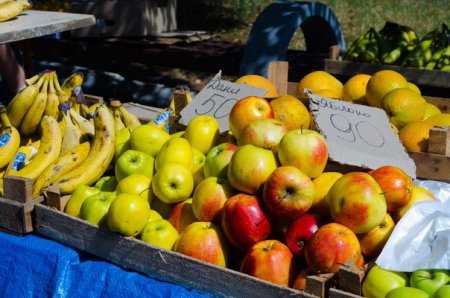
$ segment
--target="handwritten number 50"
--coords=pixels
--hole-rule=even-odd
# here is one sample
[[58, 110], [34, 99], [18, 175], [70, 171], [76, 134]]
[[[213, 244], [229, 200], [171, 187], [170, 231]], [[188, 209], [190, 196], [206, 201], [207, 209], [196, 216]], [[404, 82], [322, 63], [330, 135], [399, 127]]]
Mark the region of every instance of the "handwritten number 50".
[[[210, 98], [203, 102], [199, 107], [194, 110], [197, 115], [203, 115], [208, 114], [213, 115], [216, 119], [220, 119], [228, 116], [228, 114], [231, 108], [238, 99], [230, 99], [224, 100], [224, 96], [217, 94], [213, 94]], [[216, 109], [216, 107], [218, 102], [220, 103]], [[201, 106], [204, 109], [200, 109]]]

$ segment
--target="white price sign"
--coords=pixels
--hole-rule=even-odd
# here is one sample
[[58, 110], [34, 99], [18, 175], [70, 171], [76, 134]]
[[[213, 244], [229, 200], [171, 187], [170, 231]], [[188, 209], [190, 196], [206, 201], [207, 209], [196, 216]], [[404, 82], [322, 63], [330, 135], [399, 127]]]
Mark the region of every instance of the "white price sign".
[[220, 127], [220, 131], [224, 132], [228, 130], [228, 116], [232, 108], [237, 101], [248, 96], [263, 96], [266, 94], [266, 90], [257, 88], [243, 84], [238, 84], [221, 79], [221, 71], [193, 98], [192, 102], [188, 105], [180, 112], [181, 116], [180, 123], [186, 126], [192, 118], [197, 115], [210, 115], [214, 117], [218, 120]]
[[400, 141], [399, 136], [392, 130], [385, 111], [381, 109], [342, 101], [328, 99], [308, 92], [310, 105], [310, 109], [315, 119], [315, 123], [322, 134], [326, 137], [329, 148], [329, 158], [342, 164], [352, 165], [372, 169], [387, 165], [397, 166], [402, 169], [409, 175], [414, 178], [416, 177], [416, 169], [414, 161], [409, 157]]

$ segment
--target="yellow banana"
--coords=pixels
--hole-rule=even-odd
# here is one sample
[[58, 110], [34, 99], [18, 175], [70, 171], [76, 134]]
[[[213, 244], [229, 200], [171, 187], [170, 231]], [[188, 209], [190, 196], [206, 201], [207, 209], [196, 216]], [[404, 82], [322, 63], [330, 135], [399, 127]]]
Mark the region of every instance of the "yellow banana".
[[73, 123], [69, 113], [69, 111], [63, 111], [63, 116], [64, 127], [64, 131], [62, 139], [62, 152], [70, 151], [71, 150], [80, 144], [80, 140], [82, 136], [82, 133], [80, 129]]
[[39, 80], [40, 76], [41, 75], [37, 74], [30, 78], [25, 80], [27, 86], [33, 85], [34, 84]]
[[120, 111], [116, 108], [114, 109], [113, 110], [114, 122], [115, 126], [115, 130], [116, 134], [122, 129], [126, 127], [125, 126], [123, 122], [122, 123], [121, 115]]
[[72, 75], [65, 79], [62, 85], [62, 89], [65, 90], [70, 90], [70, 94], [72, 93], [73, 89], [82, 85], [84, 80], [84, 75], [81, 73], [73, 73]]
[[75, 111], [71, 109], [70, 111], [70, 115], [73, 121], [80, 129], [83, 134], [94, 135], [95, 133], [95, 129], [91, 122], [83, 117], [79, 114], [75, 112]]
[[34, 84], [28, 86], [19, 92], [12, 100], [9, 104], [7, 108], [8, 114], [9, 119], [11, 120], [11, 124], [15, 127], [19, 127], [25, 115], [32, 105], [37, 95], [38, 95], [39, 91], [45, 80], [44, 75], [40, 75], [39, 80]]
[[71, 150], [64, 153], [59, 157], [57, 161], [48, 166], [35, 182], [33, 186], [33, 197], [38, 197], [42, 189], [48, 186], [73, 169], [80, 165], [87, 157], [89, 153], [90, 149], [90, 142], [84, 142]]
[[95, 138], [88, 157], [81, 165], [59, 179], [56, 183], [58, 183], [60, 191], [65, 194], [72, 193], [78, 185], [90, 185], [99, 179], [104, 173], [106, 171], [114, 156], [115, 140], [114, 121], [113, 116], [109, 110], [105, 105], [100, 105], [96, 112], [96, 116], [94, 120], [95, 124]]
[[10, 161], [14, 156], [15, 152], [16, 152], [20, 145], [20, 137], [19, 133], [16, 128], [12, 126], [8, 117], [5, 107], [1, 106], [0, 109], [0, 121], [1, 125], [0, 138], [0, 169], [4, 168]]
[[23, 168], [17, 172], [16, 176], [28, 178], [33, 180], [33, 181], [37, 179], [40, 174], [53, 162], [57, 159], [60, 153], [61, 149], [62, 138], [61, 133], [58, 122], [52, 117], [48, 116], [44, 116], [41, 122], [41, 127], [42, 135], [38, 152], [33, 158], [30, 163]]
[[30, 135], [34, 133], [38, 127], [43, 115], [45, 111], [47, 101], [48, 93], [48, 86], [49, 80], [48, 78], [49, 74], [47, 73], [43, 75], [45, 76], [45, 80], [43, 85], [39, 93], [36, 97], [33, 103], [27, 112], [22, 122], [20, 129], [21, 133], [25, 135]]
[[19, 147], [13, 158], [9, 164], [7, 169], [6, 172], [9, 176], [15, 176], [17, 172], [27, 165], [37, 153], [39, 149], [40, 144], [40, 140], [37, 141], [32, 143], [31, 142], [23, 146]]
[[18, 0], [16, 1], [10, 1], [0, 4], [0, 22], [6, 21], [14, 18], [20, 14], [25, 10], [31, 7], [30, 3], [26, 0]]
[[133, 114], [129, 112], [121, 105], [118, 109], [120, 112], [124, 123], [126, 127], [132, 130], [137, 127], [141, 125], [141, 124], [138, 118]]
[[58, 119], [59, 113], [58, 107], [59, 105], [59, 97], [54, 86], [54, 77], [56, 76], [55, 72], [53, 72], [49, 74], [49, 84], [47, 101], [45, 110], [44, 114], [50, 116], [55, 117], [53, 118]]
[[86, 104], [81, 104], [80, 107], [80, 111], [82, 116], [87, 119], [90, 119], [90, 115], [89, 108]]
[[94, 104], [90, 106], [89, 106], [88, 110], [90, 114], [91, 115], [95, 115], [96, 111], [101, 104], [102, 103], [96, 103]]
[[61, 103], [66, 102], [69, 100], [71, 93], [69, 92], [64, 91], [61, 87], [57, 76], [55, 72], [54, 82], [54, 86], [58, 95], [60, 104]]

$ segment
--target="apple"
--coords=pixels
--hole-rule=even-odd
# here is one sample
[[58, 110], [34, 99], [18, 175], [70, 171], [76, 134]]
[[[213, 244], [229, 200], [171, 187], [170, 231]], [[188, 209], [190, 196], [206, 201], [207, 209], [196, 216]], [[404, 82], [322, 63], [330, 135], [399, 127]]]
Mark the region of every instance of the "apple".
[[156, 211], [152, 209], [150, 209], [148, 216], [147, 222], [155, 221], [156, 220], [163, 219], [161, 215]]
[[223, 143], [214, 147], [207, 153], [204, 166], [204, 178], [213, 177], [217, 177], [226, 178], [227, 174], [227, 167], [230, 162], [233, 155], [238, 148], [235, 144], [229, 143]]
[[209, 177], [201, 182], [196, 188], [193, 195], [192, 202], [192, 207], [194, 214], [199, 221], [213, 221], [219, 216], [222, 209], [225, 203], [230, 196], [232, 191], [225, 181], [220, 180], [216, 177]]
[[287, 129], [282, 122], [274, 119], [257, 119], [247, 125], [242, 131], [238, 139], [238, 144], [242, 146], [242, 145], [249, 144], [276, 152], [279, 144], [283, 136], [287, 133]]
[[109, 210], [111, 204], [116, 197], [116, 194], [113, 192], [100, 192], [85, 199], [81, 207], [80, 212], [80, 218], [85, 220], [94, 225], [99, 225], [103, 224], [103, 222]]
[[308, 275], [307, 271], [305, 270], [298, 274], [294, 280], [292, 287], [295, 289], [300, 290], [305, 290], [307, 281], [306, 279]]
[[111, 191], [109, 192], [115, 191], [117, 186], [118, 182], [115, 176], [105, 176], [101, 178], [96, 182], [94, 187], [100, 190], [101, 191]]
[[297, 129], [289, 132], [283, 137], [278, 147], [278, 157], [282, 165], [288, 165], [296, 167], [311, 178], [316, 178], [322, 173], [327, 163], [328, 157], [328, 147], [324, 137], [315, 131], [307, 129]]
[[277, 163], [274, 155], [272, 151], [264, 149], [251, 145], [244, 145], [237, 150], [232, 157], [232, 158], [228, 167], [228, 181], [230, 182], [231, 186], [238, 190], [251, 194], [255, 194], [258, 190], [265, 182], [277, 167]]
[[403, 171], [399, 168], [392, 166], [383, 166], [369, 173], [377, 182], [380, 186], [384, 194], [387, 204], [387, 208], [388, 212], [395, 212], [400, 208], [408, 203], [411, 197], [411, 191], [413, 184], [412, 179]]
[[379, 265], [374, 265], [368, 272], [363, 282], [362, 287], [362, 292], [365, 298], [384, 298], [388, 293], [394, 289], [401, 287], [405, 287], [408, 282], [408, 277], [405, 273], [401, 272], [397, 272], [385, 270], [378, 266]]
[[168, 220], [174, 227], [177, 231], [181, 233], [186, 227], [193, 223], [197, 221], [197, 219], [194, 214], [192, 204], [192, 199], [188, 199], [175, 205], [170, 213]]
[[294, 255], [299, 256], [303, 255], [304, 248], [306, 244], [313, 236], [317, 231], [319, 229], [318, 220], [316, 216], [312, 214], [304, 214], [291, 223], [288, 226], [285, 238], [286, 238], [286, 243], [289, 248]]
[[182, 138], [172, 138], [167, 141], [162, 147], [157, 155], [155, 163], [155, 168], [157, 172], [164, 164], [173, 163], [179, 164], [183, 166], [188, 170], [192, 170], [193, 164], [193, 156], [192, 147], [186, 139]]
[[138, 174], [133, 174], [121, 180], [118, 185], [116, 190], [117, 194], [125, 193], [137, 195], [146, 200], [150, 203], [152, 198], [150, 194], [151, 184], [151, 179], [146, 176]]
[[149, 155], [145, 153], [134, 150], [128, 150], [121, 155], [118, 159], [116, 163], [115, 168], [116, 179], [119, 181], [130, 175], [135, 174], [141, 174], [146, 176], [151, 179], [153, 175], [154, 159]]
[[314, 271], [322, 273], [333, 273], [338, 271], [341, 265], [352, 261], [356, 266], [361, 267], [365, 264], [362, 256], [359, 242], [352, 230], [338, 223], [329, 223], [319, 228], [307, 244], [305, 251], [305, 256], [308, 266]]
[[147, 222], [143, 230], [141, 235], [141, 239], [145, 242], [153, 246], [164, 249], [171, 250], [179, 235], [176, 229], [171, 225], [169, 221], [162, 219], [157, 219], [159, 220], [154, 220], [150, 222]]
[[170, 138], [180, 138], [184, 136], [185, 131], [180, 131], [175, 133], [174, 133], [170, 135]]
[[401, 219], [412, 206], [418, 202], [423, 201], [432, 200], [436, 200], [433, 194], [433, 193], [422, 187], [418, 186], [413, 186], [411, 192], [411, 197], [409, 202], [398, 210], [396, 214], [396, 219], [397, 221]]
[[271, 224], [268, 218], [264, 212], [257, 197], [244, 194], [237, 194], [227, 200], [223, 208], [221, 222], [222, 228], [227, 238], [232, 245], [238, 248], [245, 249], [252, 246], [256, 243], [265, 239], [271, 234]]
[[422, 290], [431, 296], [440, 288], [450, 282], [450, 272], [447, 270], [417, 270], [411, 274], [410, 279], [410, 286]]
[[314, 185], [310, 178], [298, 169], [292, 166], [283, 166], [274, 170], [264, 185], [263, 196], [264, 202], [270, 213], [277, 218], [290, 220], [294, 220], [308, 211], [312, 205], [315, 192]]
[[266, 240], [254, 244], [244, 258], [241, 267], [241, 271], [258, 278], [283, 286], [288, 286], [293, 265], [292, 260], [293, 256], [288, 247], [279, 241], [277, 240]]
[[195, 148], [192, 148], [193, 158], [192, 164], [193, 162], [192, 171], [194, 180], [194, 184], [195, 186], [199, 184], [204, 178], [203, 169], [205, 162], [205, 155], [201, 152]]
[[175, 244], [174, 250], [178, 252], [205, 262], [213, 264], [218, 266], [225, 267], [227, 263], [224, 245], [225, 243], [219, 229], [213, 224], [209, 222], [196, 222], [189, 225], [181, 234], [178, 240]]
[[395, 289], [394, 289], [388, 293], [385, 297], [388, 298], [429, 298], [430, 296], [425, 292], [421, 290], [415, 288], [409, 287], [400, 287]]
[[219, 124], [215, 118], [211, 116], [207, 115], [198, 115], [191, 119], [185, 131], [184, 138], [188, 140], [192, 147], [196, 148], [196, 149], [205, 154], [214, 146], [218, 139], [219, 133]]
[[122, 193], [118, 195], [112, 203], [107, 216], [107, 224], [109, 229], [114, 232], [117, 232], [125, 236], [135, 236], [139, 234], [147, 223], [150, 210], [150, 207], [148, 201], [142, 199], [139, 195]]
[[129, 128], [124, 128], [116, 132], [115, 147], [115, 157], [116, 161], [125, 151], [131, 149], [130, 138], [131, 140], [131, 133]]
[[346, 174], [334, 183], [327, 196], [327, 201], [331, 215], [335, 222], [340, 223], [348, 227], [356, 233], [367, 233], [381, 223], [385, 217], [387, 208], [385, 199], [382, 191], [380, 187], [373, 177], [366, 173], [362, 172], [352, 172]]
[[359, 235], [359, 239], [363, 255], [369, 257], [374, 257], [378, 255], [381, 251], [388, 240], [395, 226], [394, 222], [390, 215], [386, 213], [385, 217], [381, 223], [367, 233]]
[[336, 181], [344, 175], [338, 172], [337, 172], [324, 172], [313, 180], [314, 187], [315, 191], [315, 195], [313, 204], [312, 209], [315, 212], [324, 216], [329, 216], [329, 208], [327, 203], [325, 199], [329, 191]]
[[158, 153], [165, 142], [170, 139], [170, 135], [164, 130], [160, 128], [154, 124], [146, 124], [136, 127], [131, 133], [130, 144], [132, 149], [143, 152], [153, 157], [155, 157]]
[[273, 118], [273, 112], [271, 107], [268, 101], [261, 97], [249, 96], [238, 101], [233, 107], [230, 112], [229, 117], [229, 126], [232, 133], [238, 139], [242, 130], [249, 124], [253, 121], [258, 119], [262, 119]]
[[285, 95], [277, 98], [271, 101], [270, 104], [273, 110], [274, 118], [284, 123], [288, 130], [298, 129], [303, 128], [310, 128], [311, 117], [308, 110], [302, 102], [297, 98], [293, 96], [289, 95]]
[[446, 298], [450, 297], [450, 285], [446, 285], [437, 290], [433, 296], [433, 298]]
[[179, 164], [175, 163], [167, 163], [161, 167], [153, 178], [152, 182], [152, 186], [153, 192], [162, 202], [170, 204], [179, 202], [189, 198], [193, 190], [193, 177], [191, 171]]
[[80, 209], [82, 205], [87, 198], [100, 192], [100, 190], [96, 188], [87, 186], [88, 185], [79, 185], [72, 194], [70, 198], [65, 207], [65, 213], [75, 217], [79, 217], [80, 213]]

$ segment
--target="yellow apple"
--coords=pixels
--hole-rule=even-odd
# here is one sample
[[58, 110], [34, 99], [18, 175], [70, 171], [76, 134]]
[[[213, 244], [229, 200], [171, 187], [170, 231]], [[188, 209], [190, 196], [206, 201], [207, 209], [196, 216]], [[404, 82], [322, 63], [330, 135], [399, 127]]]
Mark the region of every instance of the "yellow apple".
[[365, 234], [359, 235], [359, 239], [361, 247], [361, 250], [364, 256], [370, 257], [374, 257], [378, 255], [381, 251], [389, 238], [395, 226], [394, 222], [390, 215], [386, 213], [384, 220], [377, 226]]
[[153, 192], [162, 202], [170, 204], [179, 202], [189, 198], [193, 190], [194, 185], [192, 172], [182, 165], [175, 163], [166, 163], [157, 172], [153, 179], [152, 184]]
[[206, 158], [204, 154], [200, 151], [197, 149], [193, 147], [192, 149], [193, 155], [193, 164], [192, 171], [194, 180], [194, 184], [195, 186], [199, 184], [204, 178], [204, 173], [203, 175], [204, 169], [203, 169], [205, 162]]
[[396, 215], [396, 219], [397, 221], [401, 219], [412, 206], [418, 202], [423, 201], [432, 200], [436, 200], [436, 199], [432, 193], [426, 189], [422, 187], [416, 185], [412, 187], [411, 193], [411, 197], [408, 203], [400, 208], [397, 212]]
[[121, 180], [118, 185], [116, 190], [117, 194], [125, 193], [138, 195], [150, 203], [152, 198], [150, 194], [151, 183], [151, 179], [146, 176], [137, 174], [133, 174]]
[[193, 156], [192, 147], [186, 139], [182, 138], [172, 138], [163, 145], [156, 158], [155, 167], [157, 171], [164, 165], [170, 163], [174, 163], [179, 164], [183, 166], [188, 170], [192, 170], [193, 162]]
[[205, 154], [215, 145], [218, 139], [219, 133], [219, 125], [217, 121], [214, 117], [207, 115], [201, 115], [199, 116], [195, 116], [189, 123], [186, 129], [184, 136], [194, 148]]
[[130, 140], [130, 144], [132, 149], [146, 153], [153, 157], [157, 155], [163, 145], [170, 137], [170, 136], [167, 132], [153, 124], [146, 124], [137, 127], [132, 131]]
[[179, 236], [177, 231], [168, 221], [163, 219], [158, 219], [160, 220], [155, 220], [147, 223], [144, 228], [141, 237], [143, 241], [153, 246], [164, 249], [171, 250], [174, 244]]

